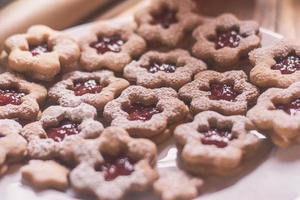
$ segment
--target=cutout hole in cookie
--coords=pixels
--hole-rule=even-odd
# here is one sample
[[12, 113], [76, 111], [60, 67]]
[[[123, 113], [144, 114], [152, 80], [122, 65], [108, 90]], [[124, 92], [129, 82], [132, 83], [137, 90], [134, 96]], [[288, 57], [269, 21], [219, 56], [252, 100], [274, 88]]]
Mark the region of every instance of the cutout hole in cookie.
[[0, 87], [0, 106], [4, 106], [9, 104], [14, 105], [19, 105], [23, 103], [22, 99], [25, 95], [26, 97], [26, 93], [20, 90], [17, 86], [10, 86], [8, 87]]
[[49, 138], [55, 141], [56, 142], [60, 142], [64, 140], [67, 137], [71, 135], [76, 135], [80, 133], [80, 131], [79, 127], [80, 123], [67, 119], [63, 119], [55, 126], [51, 126], [46, 128], [45, 131], [47, 135], [47, 138]]
[[299, 70], [300, 70], [300, 57], [294, 52], [296, 51], [291, 51], [287, 56], [283, 56], [275, 57], [274, 59], [276, 63], [270, 68], [273, 70], [278, 70], [282, 73], [280, 74], [292, 74]]
[[155, 73], [160, 71], [168, 73], [174, 73], [176, 71], [176, 67], [177, 69], [176, 63], [172, 62], [163, 62], [155, 60], [151, 60], [148, 67], [148, 71], [151, 73]]
[[100, 93], [103, 89], [103, 88], [107, 86], [107, 84], [103, 83], [102, 82], [96, 79], [78, 79], [80, 80], [75, 80], [73, 81], [73, 85], [67, 89], [73, 90], [75, 95], [77, 96], [81, 96], [85, 94], [95, 94]]
[[157, 12], [153, 12], [152, 15], [153, 21], [152, 19], [152, 24], [156, 25], [157, 24], [161, 25], [164, 29], [168, 29], [171, 25], [177, 23], [178, 21], [176, 14], [177, 14], [177, 10], [173, 10], [167, 7], [168, 6], [164, 6]]
[[95, 170], [98, 171], [102, 172], [104, 177], [106, 181], [112, 181], [118, 177], [121, 176], [127, 176], [131, 175], [134, 171], [134, 165], [136, 162], [134, 161], [129, 157], [125, 154], [121, 154], [117, 156], [114, 156], [104, 155], [104, 158], [105, 162], [100, 164], [96, 164], [95, 166]]
[[91, 47], [95, 49], [96, 49], [98, 54], [103, 54], [107, 52], [112, 52], [116, 53], [121, 52], [123, 46], [125, 42], [120, 35], [116, 34], [115, 35], [109, 36], [98, 36], [98, 37], [97, 41], [91, 43], [90, 46]]
[[235, 26], [234, 26], [229, 29], [224, 30], [226, 29], [217, 28], [216, 31], [215, 35], [208, 37], [208, 40], [214, 43], [215, 43], [215, 49], [221, 49], [227, 47], [231, 48], [235, 48], [239, 46], [240, 42], [240, 41], [243, 37], [240, 33], [239, 27]]
[[234, 102], [239, 94], [239, 92], [234, 89], [234, 84], [230, 82], [225, 82], [223, 83], [215, 81], [213, 81], [210, 83], [210, 87], [209, 91], [210, 91], [209, 99], [214, 100], [224, 100], [232, 102]]
[[31, 52], [32, 56], [37, 56], [42, 54], [47, 53], [52, 51], [52, 48], [46, 43], [48, 42], [45, 42], [40, 44], [34, 45], [29, 45], [29, 51]]
[[300, 98], [294, 98], [292, 99], [287, 102], [282, 102], [274, 100], [274, 102], [273, 103], [276, 110], [281, 110], [288, 114], [292, 116], [294, 116], [300, 112]]

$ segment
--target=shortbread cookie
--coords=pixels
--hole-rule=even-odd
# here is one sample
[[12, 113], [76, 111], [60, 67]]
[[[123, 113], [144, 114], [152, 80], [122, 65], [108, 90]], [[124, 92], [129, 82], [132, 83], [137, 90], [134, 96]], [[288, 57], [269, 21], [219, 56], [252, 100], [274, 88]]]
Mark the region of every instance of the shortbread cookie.
[[4, 119], [0, 119], [0, 175], [1, 175], [7, 171], [9, 162], [10, 163], [15, 162], [22, 160], [27, 154], [27, 141], [20, 135], [22, 128], [22, 126], [17, 122], [12, 120]]
[[120, 97], [110, 102], [105, 106], [103, 116], [113, 126], [121, 127], [128, 131], [130, 135], [134, 137], [151, 138], [165, 134], [165, 131], [169, 131], [168, 127], [185, 119], [188, 114], [188, 108], [183, 102], [178, 99], [176, 91], [170, 88], [148, 89], [141, 86], [131, 86], [124, 90]]
[[258, 150], [262, 142], [256, 134], [255, 127], [249, 119], [243, 116], [224, 116], [212, 111], [206, 111], [196, 115], [192, 122], [180, 125], [175, 130], [175, 137], [178, 148], [181, 150], [179, 157], [184, 168], [190, 173], [200, 175], [229, 175], [238, 173], [245, 159], [255, 154]]
[[199, 178], [194, 178], [180, 170], [173, 170], [167, 169], [169, 170], [162, 170], [159, 172], [160, 176], [158, 180], [154, 183], [154, 189], [156, 194], [163, 200], [190, 200], [196, 198], [199, 194], [199, 190], [202, 186], [203, 185], [203, 181]]
[[281, 147], [285, 147], [296, 144], [300, 143], [300, 103], [300, 82], [296, 82], [289, 87], [285, 89], [281, 89], [273, 88], [269, 89], [265, 92], [258, 98], [257, 105], [247, 112], [247, 116], [254, 122], [257, 127], [261, 130], [267, 131], [270, 135], [274, 144]]
[[193, 36], [196, 40], [192, 50], [194, 55], [199, 58], [209, 62], [214, 65], [217, 69], [222, 70], [234, 69], [238, 66], [237, 64], [243, 56], [247, 56], [250, 51], [260, 46], [261, 39], [259, 33], [259, 26], [257, 22], [253, 21], [241, 21], [231, 14], [223, 14], [212, 21], [204, 24], [200, 26], [193, 32]]
[[54, 188], [52, 189], [62, 190], [66, 189], [69, 185], [68, 179], [69, 169], [53, 160], [44, 161], [40, 160], [31, 160], [28, 165], [23, 166], [21, 169], [22, 179], [24, 180], [31, 185], [38, 189], [45, 189]]
[[35, 120], [40, 110], [39, 104], [43, 104], [44, 101], [47, 95], [47, 90], [43, 86], [33, 83], [29, 82], [25, 80], [20, 76], [9, 72], [4, 73], [0, 74], [0, 119], [17, 119], [21, 121], [31, 121]]
[[64, 76], [63, 80], [54, 85], [49, 91], [49, 97], [52, 102], [56, 102], [63, 106], [70, 106], [72, 107], [77, 106], [82, 103], [86, 103], [92, 105], [98, 110], [102, 110], [107, 103], [112, 100], [120, 94], [129, 84], [125, 79], [115, 77], [112, 71], [105, 70], [100, 71], [92, 72], [91, 73], [78, 71], [72, 72]]
[[103, 129], [103, 125], [99, 122], [94, 119], [98, 113], [95, 108], [87, 104], [81, 104], [76, 107], [70, 107], [52, 106], [48, 108], [43, 112], [39, 121], [29, 124], [24, 127], [22, 131], [22, 135], [28, 140], [28, 152], [31, 158], [40, 159], [48, 159], [59, 158], [65, 161], [69, 161], [70, 157], [66, 156], [63, 156], [64, 152], [72, 142], [78, 140], [78, 138], [96, 138], [102, 133]]
[[259, 94], [259, 90], [253, 85], [247, 81], [247, 75], [242, 71], [230, 71], [222, 73], [217, 72], [213, 71], [204, 71], [197, 74], [194, 81], [183, 86], [179, 91], [179, 95], [181, 99], [190, 104], [191, 112], [194, 114], [204, 111], [209, 110], [215, 111], [225, 115], [245, 114], [249, 105], [252, 105], [256, 100]]
[[295, 82], [300, 81], [300, 44], [296, 42], [288, 41], [281, 41], [274, 46], [262, 48], [255, 50], [250, 53], [250, 60], [254, 67], [253, 68], [250, 73], [250, 79], [252, 83], [262, 88], [278, 87], [279, 88], [286, 88]]
[[170, 87], [174, 89], [178, 89], [184, 85], [192, 80], [194, 75], [199, 72], [206, 69], [206, 64], [200, 60], [192, 57], [190, 55], [187, 51], [179, 49], [164, 53], [155, 51], [151, 51], [145, 54], [137, 61], [133, 61], [128, 65], [124, 69], [124, 77], [130, 81], [134, 82], [139, 85], [149, 88]]
[[83, 68], [89, 71], [92, 71], [105, 68], [112, 70], [116, 72], [122, 72], [125, 65], [131, 62], [131, 60], [141, 55], [146, 49], [146, 45], [145, 41], [141, 37], [134, 33], [134, 29], [129, 26], [122, 25], [124, 26], [109, 25], [108, 22], [102, 22], [94, 25], [91, 31], [85, 37], [81, 39], [80, 44], [82, 53], [81, 54], [81, 64]]
[[154, 0], [149, 7], [146, 8], [137, 12], [135, 16], [135, 20], [138, 25], [138, 32], [151, 46], [154, 43], [173, 47], [178, 45], [185, 37], [187, 32], [192, 31], [193, 28], [202, 23], [202, 19], [197, 15], [192, 12], [196, 9], [195, 3], [191, 0]]
[[[85, 141], [85, 144], [82, 144], [81, 148], [77, 148], [74, 157], [80, 157], [80, 164], [70, 173], [70, 181], [75, 190], [82, 192], [86, 192], [94, 194], [99, 199], [104, 199], [115, 200], [122, 199], [127, 193], [134, 192], [142, 192], [150, 189], [153, 183], [158, 176], [155, 168], [157, 150], [155, 144], [148, 140], [142, 139], [134, 139], [129, 136], [126, 131], [120, 128], [110, 127], [103, 131], [102, 135], [98, 139], [91, 141]], [[86, 149], [86, 151], [82, 151], [82, 149]]]
[[78, 63], [80, 56], [80, 49], [76, 42], [70, 37], [64, 34], [42, 25], [33, 26], [28, 29], [27, 33], [14, 35], [8, 38], [5, 42], [5, 48], [8, 55], [8, 67], [13, 70], [25, 74], [34, 79], [44, 81], [49, 81], [62, 71], [68, 71], [73, 70], [78, 67]]

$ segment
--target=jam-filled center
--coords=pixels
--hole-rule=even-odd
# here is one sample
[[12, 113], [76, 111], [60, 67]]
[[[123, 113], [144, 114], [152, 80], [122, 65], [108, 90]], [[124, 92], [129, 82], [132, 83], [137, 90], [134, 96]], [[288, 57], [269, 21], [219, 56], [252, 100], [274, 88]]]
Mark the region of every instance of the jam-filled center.
[[236, 137], [232, 134], [231, 129], [227, 128], [217, 128], [213, 127], [208, 130], [209, 131], [203, 132], [202, 131], [203, 136], [201, 139], [202, 144], [209, 145], [214, 145], [218, 147], [219, 148], [225, 148], [231, 140], [236, 139]]
[[91, 94], [96, 94], [101, 92], [104, 87], [100, 83], [99, 81], [91, 79], [92, 80], [80, 80], [74, 81], [72, 90], [73, 90], [75, 95], [77, 96], [81, 96], [88, 93]]
[[102, 172], [104, 177], [106, 181], [111, 181], [120, 176], [129, 176], [133, 171], [134, 173], [134, 162], [126, 156], [121, 156], [117, 158], [105, 158], [105, 163], [99, 166], [96, 170]]
[[298, 70], [300, 70], [300, 57], [298, 56], [294, 53], [291, 53], [285, 57], [281, 57], [275, 58], [276, 64], [274, 64], [271, 68], [271, 69], [276, 70], [280, 70], [281, 74], [291, 74], [297, 71]]
[[19, 91], [18, 89], [14, 88], [9, 88], [7, 89], [0, 89], [0, 106], [4, 106], [9, 104], [16, 105], [20, 105], [22, 102], [22, 97], [26, 96], [25, 95], [25, 93]]
[[119, 35], [114, 35], [112, 36], [107, 37], [105, 36], [99, 36], [97, 41], [90, 44], [91, 47], [96, 49], [98, 54], [103, 54], [107, 52], [113, 52], [117, 53], [121, 51], [122, 45], [125, 43]]
[[162, 71], [168, 73], [174, 73], [176, 69], [176, 65], [172, 63], [168, 63], [154, 62], [154, 61], [150, 63], [148, 71], [151, 73], [155, 73], [159, 71]]
[[58, 126], [54, 127], [49, 127], [51, 128], [46, 129], [47, 136], [57, 142], [59, 142], [63, 141], [65, 137], [72, 135], [74, 135], [79, 134], [80, 130], [79, 129], [79, 123], [76, 123], [66, 119], [62, 121], [61, 121]]
[[31, 51], [32, 56], [36, 56], [44, 53], [50, 52], [51, 50], [48, 45], [47, 43], [42, 43], [44, 44], [36, 45], [30, 45], [29, 48], [30, 53]]
[[134, 103], [124, 110], [128, 113], [128, 120], [134, 121], [135, 120], [139, 120], [146, 121], [151, 119], [153, 115], [160, 113], [160, 112], [156, 107], [156, 105], [145, 105], [141, 103]]
[[153, 19], [153, 24], [160, 24], [163, 28], [167, 29], [168, 28], [173, 24], [178, 22], [176, 15], [177, 11], [169, 9], [170, 8], [164, 7], [161, 11], [152, 15]]
[[276, 109], [281, 110], [282, 110], [288, 114], [292, 116], [296, 115], [299, 111], [300, 113], [300, 98], [297, 98], [288, 103], [284, 104], [279, 104], [275, 105]]
[[221, 49], [225, 47], [227, 47], [234, 48], [239, 46], [240, 42], [240, 41], [242, 37], [237, 29], [233, 28], [232, 29], [226, 30], [218, 30], [217, 29], [215, 39], [214, 37], [212, 41], [215, 43], [215, 48], [217, 49]]
[[234, 86], [231, 84], [216, 83], [212, 83], [211, 85], [210, 83], [210, 89], [211, 93], [209, 96], [210, 99], [213, 100], [219, 100], [234, 101], [237, 96], [238, 96], [238, 91], [237, 93], [234, 89]]

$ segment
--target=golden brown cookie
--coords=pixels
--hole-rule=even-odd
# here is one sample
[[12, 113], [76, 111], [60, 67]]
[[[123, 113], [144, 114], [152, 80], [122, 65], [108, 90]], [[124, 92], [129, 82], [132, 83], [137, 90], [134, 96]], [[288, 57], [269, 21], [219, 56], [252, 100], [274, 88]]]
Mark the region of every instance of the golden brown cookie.
[[[113, 127], [109, 127], [104, 130], [102, 135], [97, 139], [90, 141], [85, 141], [85, 143], [81, 145], [81, 148], [77, 148], [73, 155], [76, 157], [80, 157], [80, 164], [70, 173], [70, 182], [75, 190], [81, 192], [90, 193], [94, 195], [99, 199], [108, 199], [113, 200], [122, 199], [127, 193], [134, 192], [141, 192], [146, 191], [151, 188], [153, 183], [158, 176], [155, 167], [157, 150], [155, 144], [148, 140], [142, 139], [132, 139], [124, 129]], [[82, 149], [86, 149], [83, 153]]]
[[290, 41], [281, 41], [274, 46], [261, 48], [251, 52], [250, 54], [250, 60], [253, 66], [254, 66], [250, 73], [250, 79], [252, 83], [261, 88], [268, 88], [272, 87], [285, 88], [289, 87], [294, 82], [300, 81], [300, 44], [296, 42]]
[[225, 115], [245, 114], [249, 105], [252, 105], [256, 100], [259, 94], [259, 90], [253, 85], [247, 81], [247, 75], [242, 71], [230, 71], [222, 73], [217, 72], [207, 70], [209, 71], [204, 71], [197, 74], [194, 81], [183, 86], [179, 91], [179, 95], [181, 99], [190, 104], [191, 112], [194, 114], [204, 111], [209, 110], [215, 111]]
[[17, 119], [23, 122], [26, 122], [36, 120], [37, 116], [40, 111], [40, 107], [39, 104], [42, 105], [47, 95], [47, 90], [42, 86], [25, 80], [20, 76], [16, 74], [8, 72], [0, 74], [0, 119]]
[[207, 111], [197, 114], [192, 122], [180, 125], [175, 130], [175, 137], [178, 148], [181, 150], [179, 157], [184, 168], [190, 173], [199, 175], [230, 175], [238, 172], [245, 159], [256, 153], [262, 142], [256, 134], [255, 127], [249, 119], [243, 116], [224, 116], [212, 111]]
[[81, 55], [81, 64], [84, 69], [91, 71], [106, 68], [116, 72], [122, 72], [123, 68], [135, 58], [141, 55], [146, 49], [146, 44], [143, 38], [134, 33], [134, 29], [129, 26], [122, 26], [110, 25], [109, 22], [101, 22], [94, 25], [90, 32], [84, 37], [80, 39]]
[[13, 70], [25, 74], [34, 79], [44, 81], [49, 81], [62, 71], [68, 71], [73, 70], [78, 67], [78, 63], [80, 56], [80, 50], [76, 42], [70, 37], [64, 34], [42, 25], [36, 25], [38, 26], [33, 26], [28, 29], [27, 33], [14, 35], [8, 38], [5, 42], [5, 48], [8, 55], [8, 67]]
[[187, 32], [192, 31], [193, 28], [203, 22], [199, 15], [192, 12], [196, 9], [195, 3], [191, 0], [154, 0], [150, 5], [150, 6], [144, 9], [137, 12], [135, 16], [135, 20], [138, 24], [138, 28], [137, 32], [147, 41], [149, 45], [153, 45], [153, 43], [157, 43], [161, 45], [164, 45], [173, 47], [178, 45], [183, 39], [186, 35]]
[[64, 76], [63, 80], [55, 84], [49, 91], [49, 99], [53, 102], [58, 103], [63, 106], [70, 106], [72, 107], [77, 106], [82, 103], [86, 103], [92, 105], [98, 110], [102, 110], [107, 103], [112, 100], [120, 94], [129, 84], [125, 79], [115, 77], [112, 71], [105, 70], [88, 73], [90, 72], [83, 72], [77, 71], [69, 73]]
[[265, 92], [258, 98], [257, 105], [247, 112], [247, 116], [254, 122], [257, 127], [261, 130], [267, 131], [270, 135], [272, 139], [273, 143], [280, 147], [285, 147], [300, 143], [300, 112], [300, 82], [296, 82], [289, 87], [285, 89], [273, 88], [269, 89]]
[[193, 31], [193, 36], [196, 40], [192, 50], [194, 55], [199, 58], [209, 62], [216, 66], [215, 68], [223, 71], [237, 68], [237, 64], [243, 56], [247, 56], [250, 51], [260, 46], [261, 39], [259, 33], [259, 25], [254, 21], [242, 21], [238, 19], [232, 14], [223, 14], [213, 20], [198, 27]]
[[194, 75], [199, 72], [206, 69], [206, 64], [200, 60], [192, 57], [186, 50], [177, 49], [165, 53], [154, 51], [150, 51], [145, 54], [137, 61], [133, 61], [124, 68], [124, 77], [130, 81], [142, 86], [149, 88], [170, 87], [174, 89], [178, 89], [184, 85], [192, 80]]

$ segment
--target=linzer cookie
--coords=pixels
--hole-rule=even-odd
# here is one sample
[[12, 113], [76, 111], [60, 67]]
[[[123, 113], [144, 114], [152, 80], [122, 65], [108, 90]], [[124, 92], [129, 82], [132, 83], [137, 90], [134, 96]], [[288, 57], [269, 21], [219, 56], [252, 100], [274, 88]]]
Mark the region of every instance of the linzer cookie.
[[199, 194], [199, 189], [203, 187], [203, 182], [200, 178], [192, 177], [184, 172], [180, 170], [173, 170], [170, 169], [166, 170], [161, 170], [159, 173], [160, 177], [159, 178], [154, 184], [154, 189], [156, 194], [163, 200], [188, 200], [196, 198]]
[[196, 40], [192, 50], [194, 55], [199, 58], [209, 62], [213, 64], [219, 70], [224, 70], [233, 69], [237, 68], [238, 64], [242, 57], [246, 56], [252, 50], [260, 46], [261, 39], [259, 35], [259, 25], [254, 21], [241, 21], [231, 14], [223, 14], [211, 22], [209, 22], [200, 26], [193, 32], [193, 36]]
[[160, 144], [165, 139], [169, 137], [172, 133], [172, 129], [180, 122], [186, 119], [188, 112], [187, 106], [181, 101], [177, 97], [176, 91], [170, 88], [148, 89], [141, 86], [131, 86], [124, 90], [120, 97], [110, 102], [105, 106], [103, 115], [105, 119], [111, 123], [111, 126], [115, 126], [123, 128], [128, 131], [131, 136], [136, 137], [147, 138], [155, 141]]
[[258, 98], [257, 105], [247, 112], [247, 116], [255, 123], [258, 128], [262, 130], [267, 131], [270, 135], [274, 144], [281, 147], [286, 147], [291, 145], [300, 143], [300, 112], [300, 83], [296, 82], [289, 87], [285, 89], [273, 88], [269, 89], [265, 92]]
[[190, 173], [200, 175], [229, 175], [238, 173], [244, 161], [256, 153], [262, 142], [256, 134], [255, 127], [249, 119], [243, 116], [224, 116], [212, 111], [206, 111], [196, 115], [192, 122], [180, 125], [175, 130], [175, 138], [180, 151], [179, 157], [184, 168]]
[[131, 62], [131, 60], [141, 55], [146, 49], [146, 45], [145, 41], [141, 37], [134, 33], [134, 29], [129, 26], [122, 25], [124, 26], [109, 25], [107, 21], [107, 23], [101, 22], [102, 23], [95, 24], [91, 31], [85, 37], [81, 39], [80, 44], [82, 53], [81, 54], [81, 64], [83, 68], [89, 71], [92, 71], [100, 69], [105, 68], [112, 70], [116, 72], [122, 72], [125, 65]]
[[52, 80], [61, 71], [68, 71], [73, 70], [78, 67], [78, 63], [80, 56], [80, 50], [76, 42], [68, 36], [45, 26], [40, 25], [34, 26], [28, 29], [27, 33], [14, 35], [8, 38], [5, 42], [5, 48], [8, 54], [8, 67], [15, 71], [26, 74], [30, 77], [37, 80], [48, 81]]
[[105, 70], [100, 71], [92, 72], [91, 73], [78, 71], [72, 72], [64, 76], [63, 80], [54, 85], [49, 91], [49, 98], [52, 102], [56, 102], [63, 106], [70, 106], [72, 107], [77, 106], [82, 103], [86, 103], [91, 105], [98, 109], [98, 110], [102, 110], [107, 103], [112, 100], [116, 97], [119, 96], [123, 89], [129, 86], [129, 82], [124, 79], [115, 77], [112, 71]]
[[22, 131], [22, 135], [28, 140], [28, 152], [31, 158], [40, 159], [48, 159], [59, 158], [65, 161], [72, 158], [69, 156], [63, 156], [65, 151], [72, 142], [77, 140], [81, 138], [94, 138], [98, 137], [101, 133], [103, 129], [103, 125], [99, 122], [93, 119], [97, 116], [97, 112], [95, 108], [87, 104], [81, 104], [76, 107], [70, 107], [52, 106], [48, 108], [43, 112], [39, 121], [29, 124], [24, 127]]
[[33, 83], [29, 82], [25, 80], [20, 76], [9, 72], [4, 73], [0, 74], [0, 119], [17, 119], [23, 122], [26, 122], [35, 120], [40, 110], [39, 104], [43, 103], [47, 95], [47, 90], [43, 86]]
[[296, 42], [288, 41], [281, 41], [272, 47], [261, 48], [251, 52], [250, 55], [250, 60], [254, 67], [253, 68], [250, 73], [250, 79], [252, 83], [262, 88], [278, 87], [279, 88], [286, 88], [295, 82], [300, 81], [300, 44]]
[[183, 86], [179, 91], [179, 95], [181, 99], [190, 104], [190, 108], [192, 113], [196, 114], [203, 111], [210, 110], [218, 112], [225, 115], [245, 114], [249, 105], [252, 105], [256, 100], [259, 94], [259, 90], [255, 86], [251, 84], [247, 81], [247, 75], [242, 71], [230, 71], [222, 73], [217, 72], [213, 71], [204, 71], [197, 74], [194, 81]]
[[12, 120], [4, 119], [0, 119], [0, 175], [1, 175], [6, 172], [10, 163], [15, 162], [21, 161], [27, 154], [27, 141], [20, 135], [22, 128], [22, 126], [17, 122]]
[[197, 59], [190, 56], [189, 52], [182, 50], [178, 49], [165, 53], [155, 51], [151, 51], [145, 54], [137, 61], [133, 61], [124, 68], [124, 77], [130, 81], [134, 82], [139, 85], [149, 88], [170, 87], [178, 89], [184, 85], [192, 80], [194, 75], [199, 72], [206, 69], [206, 64], [200, 60]]
[[157, 43], [161, 45], [171, 46], [173, 47], [178, 45], [183, 39], [186, 35], [186, 33], [190, 31], [202, 22], [201, 18], [193, 12], [196, 7], [195, 3], [191, 0], [154, 0], [150, 6], [136, 13], [135, 20], [138, 25], [138, 33], [150, 44], [148, 45], [153, 45], [153, 43]]
[[[151, 141], [143, 139], [134, 139], [129, 136], [126, 131], [120, 128], [111, 127], [106, 129], [105, 129], [100, 137], [92, 141], [88, 141], [75, 151], [75, 157], [80, 157], [80, 163], [70, 174], [70, 181], [73, 187], [76, 191], [94, 194], [98, 199], [109, 199], [113, 200], [122, 199], [126, 194], [134, 192], [142, 192], [151, 189], [153, 183], [158, 176], [155, 167], [157, 150], [155, 145]], [[89, 151], [82, 152], [82, 149], [89, 149]]]

